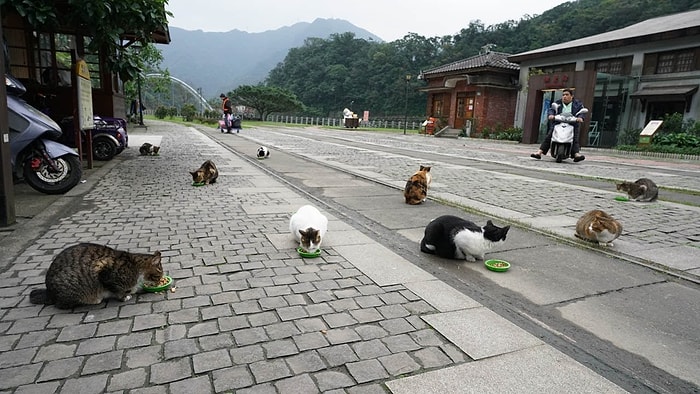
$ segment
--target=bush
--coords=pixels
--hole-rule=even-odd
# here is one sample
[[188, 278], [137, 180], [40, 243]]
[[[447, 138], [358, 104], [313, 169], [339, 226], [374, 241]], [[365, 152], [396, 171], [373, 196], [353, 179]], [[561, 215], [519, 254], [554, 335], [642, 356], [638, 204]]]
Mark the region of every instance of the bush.
[[155, 117], [159, 119], [164, 119], [168, 114], [168, 110], [167, 108], [163, 106], [158, 106], [160, 107], [157, 107], [154, 113]]
[[683, 148], [700, 148], [700, 137], [689, 133], [683, 132], [678, 133], [655, 135], [652, 140], [653, 145], [665, 146]]
[[183, 118], [183, 120], [188, 121], [188, 122], [193, 120], [194, 116], [196, 113], [196, 108], [191, 104], [184, 104], [181, 109], [180, 113]]
[[619, 133], [617, 143], [619, 145], [636, 145], [639, 140], [639, 136], [641, 132], [641, 129], [627, 129]]
[[522, 136], [523, 132], [522, 128], [517, 127], [513, 127], [496, 133], [494, 137], [495, 139], [500, 140], [516, 141], [519, 142], [522, 140]]

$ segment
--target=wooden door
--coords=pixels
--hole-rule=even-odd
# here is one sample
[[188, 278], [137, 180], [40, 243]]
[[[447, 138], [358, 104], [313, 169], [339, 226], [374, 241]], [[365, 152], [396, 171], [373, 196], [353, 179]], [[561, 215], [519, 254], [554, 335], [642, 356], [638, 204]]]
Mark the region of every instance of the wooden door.
[[472, 93], [460, 93], [457, 98], [456, 109], [456, 115], [454, 124], [454, 128], [459, 129], [463, 128], [467, 120], [472, 120], [474, 115], [474, 111], [475, 95]]

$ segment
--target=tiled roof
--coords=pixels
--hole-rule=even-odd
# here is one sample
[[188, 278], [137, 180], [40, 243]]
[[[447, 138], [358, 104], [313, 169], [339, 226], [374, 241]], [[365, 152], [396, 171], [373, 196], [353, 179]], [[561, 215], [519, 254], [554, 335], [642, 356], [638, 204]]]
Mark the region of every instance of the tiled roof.
[[423, 71], [423, 75], [427, 77], [434, 74], [449, 73], [457, 71], [465, 71], [489, 67], [511, 70], [519, 70], [519, 65], [508, 61], [507, 59], [510, 54], [499, 52], [486, 52], [488, 53], [481, 54], [427, 70]]
[[620, 29], [558, 44], [513, 55], [509, 58], [518, 61], [527, 58], [531, 58], [535, 55], [542, 55], [560, 50], [571, 49], [578, 47], [601, 45], [618, 41], [627, 40], [692, 28], [700, 27], [700, 10], [695, 10], [682, 13], [678, 13], [646, 20], [630, 26]]

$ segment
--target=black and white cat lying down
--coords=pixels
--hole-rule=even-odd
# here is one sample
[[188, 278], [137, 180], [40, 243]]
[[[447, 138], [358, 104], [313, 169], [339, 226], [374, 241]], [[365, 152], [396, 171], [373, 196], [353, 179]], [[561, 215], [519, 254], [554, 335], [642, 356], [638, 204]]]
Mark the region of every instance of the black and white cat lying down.
[[444, 215], [433, 220], [426, 226], [424, 236], [420, 244], [421, 251], [425, 253], [434, 254], [444, 258], [458, 259], [472, 261], [484, 259], [485, 253], [496, 245], [505, 241], [510, 226], [497, 227], [489, 219], [486, 225], [481, 227], [470, 221], [451, 215]]

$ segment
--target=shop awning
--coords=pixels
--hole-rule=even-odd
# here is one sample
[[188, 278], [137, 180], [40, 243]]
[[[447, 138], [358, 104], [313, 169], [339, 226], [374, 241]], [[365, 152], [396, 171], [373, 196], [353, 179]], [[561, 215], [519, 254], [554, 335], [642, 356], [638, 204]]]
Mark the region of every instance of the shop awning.
[[638, 90], [630, 95], [630, 98], [636, 99], [653, 100], [683, 100], [688, 96], [694, 94], [698, 89], [698, 85], [668, 86], [669, 85], [663, 86], [655, 85], [653, 86], [643, 86]]

